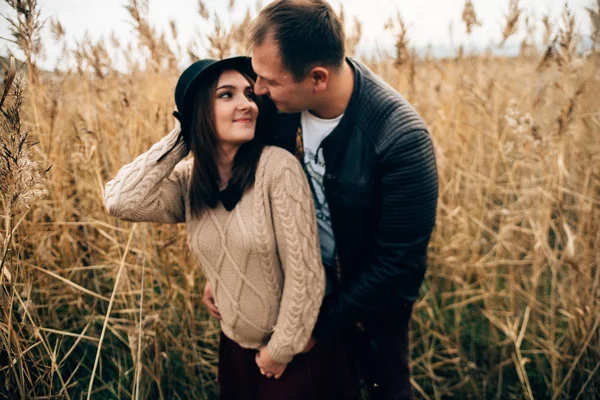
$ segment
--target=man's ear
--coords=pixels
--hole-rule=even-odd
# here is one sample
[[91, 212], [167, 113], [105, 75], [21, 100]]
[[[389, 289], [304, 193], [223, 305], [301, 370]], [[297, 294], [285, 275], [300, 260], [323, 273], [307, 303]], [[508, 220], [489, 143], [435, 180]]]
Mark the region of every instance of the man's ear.
[[317, 93], [323, 92], [326, 88], [328, 84], [329, 76], [329, 72], [326, 68], [320, 67], [315, 67], [311, 70], [309, 75], [315, 91]]

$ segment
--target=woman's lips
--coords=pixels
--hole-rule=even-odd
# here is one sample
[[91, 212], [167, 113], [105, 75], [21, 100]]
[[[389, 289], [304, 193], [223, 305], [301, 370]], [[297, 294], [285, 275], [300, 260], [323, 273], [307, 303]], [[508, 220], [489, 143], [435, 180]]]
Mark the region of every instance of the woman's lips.
[[234, 120], [234, 122], [243, 123], [250, 123], [253, 121], [249, 118], [242, 118]]

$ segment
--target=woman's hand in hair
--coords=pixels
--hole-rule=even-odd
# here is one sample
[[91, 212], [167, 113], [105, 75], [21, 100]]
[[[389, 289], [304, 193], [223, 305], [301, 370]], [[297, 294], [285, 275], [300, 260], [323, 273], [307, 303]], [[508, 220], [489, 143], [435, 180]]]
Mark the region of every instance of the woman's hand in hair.
[[175, 126], [180, 128], [180, 136], [183, 140], [188, 148], [189, 149], [191, 144], [190, 143], [190, 139], [188, 131], [189, 129], [184, 130], [182, 126], [182, 119], [181, 114], [177, 111], [173, 111], [172, 115], [175, 117]]
[[271, 358], [267, 347], [262, 347], [256, 355], [255, 359], [256, 363], [260, 370], [261, 374], [268, 378], [272, 378], [279, 379], [283, 374], [288, 364], [283, 363], [279, 363], [275, 361]]
[[213, 290], [209, 282], [206, 282], [202, 299], [202, 301], [208, 309], [210, 314], [217, 319], [221, 320], [222, 318], [218, 309], [216, 303], [214, 296]]

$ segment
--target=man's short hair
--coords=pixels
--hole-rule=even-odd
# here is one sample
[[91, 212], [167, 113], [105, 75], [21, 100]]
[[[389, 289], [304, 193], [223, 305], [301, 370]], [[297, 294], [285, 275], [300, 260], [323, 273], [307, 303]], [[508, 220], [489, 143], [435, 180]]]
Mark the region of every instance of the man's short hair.
[[250, 50], [262, 44], [268, 39], [273, 40], [278, 46], [284, 68], [292, 72], [296, 81], [301, 81], [315, 65], [323, 65], [339, 69], [343, 63], [345, 55], [345, 35], [342, 22], [328, 3], [322, 0], [275, 0], [260, 11], [250, 30], [248, 45]]

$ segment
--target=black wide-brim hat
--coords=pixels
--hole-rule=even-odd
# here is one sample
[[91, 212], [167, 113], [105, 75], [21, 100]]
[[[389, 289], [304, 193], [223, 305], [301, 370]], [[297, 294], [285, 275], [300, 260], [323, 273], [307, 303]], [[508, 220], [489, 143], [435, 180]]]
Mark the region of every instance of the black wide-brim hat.
[[[191, 113], [189, 109], [193, 103], [193, 98], [199, 86], [204, 80], [214, 78], [214, 75], [228, 69], [233, 69], [245, 73], [256, 81], [256, 75], [252, 69], [251, 62], [251, 58], [246, 56], [239, 56], [220, 60], [206, 59], [196, 61], [183, 71], [178, 80], [175, 90], [175, 102], [178, 110], [172, 113], [181, 122], [181, 130], [180, 135], [189, 147], [190, 138], [188, 133]], [[157, 159], [159, 163], [177, 145], [177, 141], [173, 146]], [[275, 110], [274, 103], [271, 108]]]
[[250, 57], [242, 56], [219, 60], [207, 59], [196, 61], [183, 71], [178, 80], [175, 90], [175, 101], [178, 111], [178, 117], [182, 123], [183, 117], [187, 118], [187, 111], [192, 103], [195, 92], [200, 84], [205, 80], [224, 70], [231, 69], [237, 70], [245, 73], [256, 80], [256, 76], [252, 69]]

